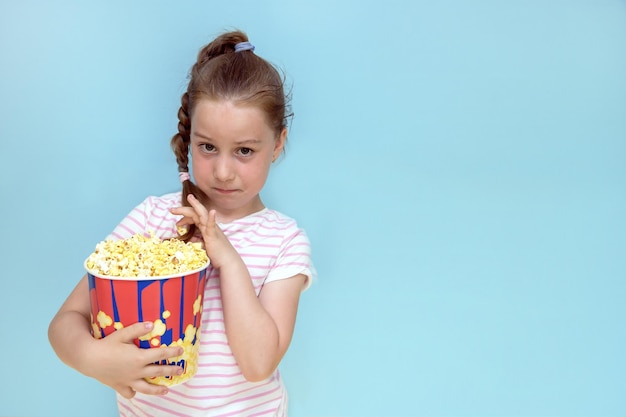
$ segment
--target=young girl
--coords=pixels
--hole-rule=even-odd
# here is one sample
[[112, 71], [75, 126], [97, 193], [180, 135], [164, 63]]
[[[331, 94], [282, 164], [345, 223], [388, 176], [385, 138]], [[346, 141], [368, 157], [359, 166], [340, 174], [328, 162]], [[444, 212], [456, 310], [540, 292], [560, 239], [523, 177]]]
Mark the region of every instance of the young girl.
[[[170, 141], [178, 163], [182, 192], [147, 198], [116, 227], [111, 236], [116, 239], [128, 238], [134, 234], [153, 232], [162, 239], [177, 236], [179, 228], [186, 229], [183, 240], [201, 240], [211, 261], [204, 299], [198, 372], [190, 381], [168, 388], [148, 383], [144, 378], [180, 374], [183, 370], [177, 366], [155, 364], [164, 359], [180, 355], [183, 348], [138, 349], [132, 340], [151, 331], [152, 322], [138, 323], [119, 330], [103, 339], [94, 339], [90, 333], [88, 285], [84, 276], [53, 319], [49, 328], [50, 343], [62, 361], [86, 375], [94, 378], [116, 390], [120, 416], [285, 416], [287, 412], [287, 395], [277, 368], [291, 341], [301, 292], [309, 286], [314, 274], [307, 235], [289, 217], [265, 207], [259, 196], [271, 165], [282, 153], [287, 136], [285, 96], [282, 79], [274, 67], [254, 53], [254, 48], [242, 31], [222, 34], [201, 50], [191, 70], [189, 85], [180, 102], [178, 132]], [[189, 174], [189, 161], [191, 165], [194, 183]]]

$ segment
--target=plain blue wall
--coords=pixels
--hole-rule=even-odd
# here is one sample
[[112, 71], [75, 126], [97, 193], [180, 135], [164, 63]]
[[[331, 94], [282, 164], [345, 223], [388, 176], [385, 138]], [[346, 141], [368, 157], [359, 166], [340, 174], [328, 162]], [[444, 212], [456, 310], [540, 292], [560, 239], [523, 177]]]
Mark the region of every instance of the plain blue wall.
[[626, 1], [620, 0], [439, 1], [192, 1], [0, 1], [0, 6], [0, 178], [2, 231], [0, 317], [3, 356], [0, 416], [112, 416], [115, 410], [112, 391], [62, 365], [47, 343], [47, 324], [82, 273], [82, 261], [130, 209], [148, 194], [161, 194], [178, 189], [175, 161], [168, 147], [185, 78], [200, 46], [226, 28], [246, 29], [258, 53], [285, 69], [293, 86], [295, 112], [287, 155], [272, 173], [263, 196], [267, 204], [297, 218], [310, 234], [320, 280], [303, 297], [295, 338], [281, 367], [290, 391], [292, 417], [493, 416], [626, 416]]

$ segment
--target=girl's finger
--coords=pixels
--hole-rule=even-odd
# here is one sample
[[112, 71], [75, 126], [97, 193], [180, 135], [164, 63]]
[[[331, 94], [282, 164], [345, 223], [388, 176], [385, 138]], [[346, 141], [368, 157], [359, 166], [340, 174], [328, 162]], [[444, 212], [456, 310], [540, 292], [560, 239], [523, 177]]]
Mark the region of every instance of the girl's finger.
[[168, 359], [180, 356], [184, 353], [184, 349], [178, 345], [174, 347], [168, 347], [156, 349], [143, 349], [146, 353], [146, 363], [167, 363]]
[[190, 204], [196, 212], [205, 211], [206, 211], [206, 209], [193, 194], [188, 194], [187, 199]]
[[144, 368], [144, 378], [148, 378], [148, 383], [154, 383], [150, 379], [166, 376], [180, 376], [185, 371], [182, 367], [174, 365], [158, 365], [150, 365]]
[[194, 216], [194, 220], [199, 220], [195, 223], [198, 225], [202, 225], [207, 223], [208, 213], [206, 209], [199, 201], [196, 197], [191, 194], [187, 196], [188, 201], [194, 210], [195, 214], [198, 218], [196, 219]]
[[151, 395], [164, 395], [168, 393], [167, 387], [151, 384], [144, 380], [139, 380], [133, 384], [132, 389], [137, 392], [144, 394]]
[[207, 226], [210, 227], [215, 227], [216, 225], [216, 211], [213, 209], [209, 211], [208, 215], [208, 219]]
[[193, 224], [195, 223], [193, 218], [189, 217], [184, 217], [177, 221], [176, 224], [178, 226], [184, 226], [188, 225]]
[[120, 339], [121, 342], [129, 344], [133, 343], [134, 339], [144, 336], [148, 334], [152, 331], [153, 327], [153, 322], [139, 322], [118, 330], [114, 332], [106, 338], [115, 339]]
[[170, 209], [170, 212], [175, 215], [180, 215], [186, 217], [190, 217], [194, 215], [196, 210], [192, 207], [176, 207]]
[[129, 386], [124, 386], [126, 387], [122, 387], [116, 388], [116, 391], [126, 399], [130, 399], [134, 397], [135, 395], [135, 390], [133, 389]]

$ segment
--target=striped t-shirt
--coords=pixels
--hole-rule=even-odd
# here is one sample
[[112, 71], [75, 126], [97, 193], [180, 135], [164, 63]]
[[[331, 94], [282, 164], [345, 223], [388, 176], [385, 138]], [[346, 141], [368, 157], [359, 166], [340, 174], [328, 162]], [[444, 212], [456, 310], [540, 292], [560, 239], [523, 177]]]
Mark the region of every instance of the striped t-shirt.
[[[243, 376], [228, 345], [225, 330], [219, 282], [219, 271], [209, 267], [203, 306], [198, 371], [192, 379], [182, 384], [170, 388], [166, 396], [151, 396], [138, 393], [131, 401], [117, 395], [119, 412], [121, 417], [142, 416], [287, 416], [287, 394], [278, 370], [267, 380], [259, 382], [248, 382]], [[278, 212], [266, 208], [246, 217], [219, 226], [242, 258], [248, 268], [257, 296], [265, 283], [304, 274], [308, 277], [306, 287], [310, 285], [315, 274], [310, 255], [310, 244], [307, 236], [294, 220]], [[181, 206], [181, 192], [157, 197], [148, 197], [139, 205], [115, 228], [110, 238], [123, 239], [138, 233], [152, 233], [161, 238], [177, 236], [176, 222], [180, 217], [171, 214], [168, 209]]]

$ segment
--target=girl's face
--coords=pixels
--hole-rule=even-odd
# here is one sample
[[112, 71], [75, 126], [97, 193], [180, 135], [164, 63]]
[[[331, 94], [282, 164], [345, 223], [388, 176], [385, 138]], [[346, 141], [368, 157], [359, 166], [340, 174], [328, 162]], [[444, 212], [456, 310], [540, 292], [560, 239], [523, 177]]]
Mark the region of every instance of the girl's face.
[[267, 178], [272, 161], [278, 157], [282, 151], [287, 133], [286, 128], [277, 136], [266, 120], [263, 112], [254, 106], [235, 105], [232, 101], [201, 99], [196, 105], [191, 118], [190, 144], [193, 176], [198, 187], [207, 194], [211, 202], [209, 209], [215, 209], [219, 222], [228, 222], [245, 216], [260, 210], [264, 207], [259, 194]]

